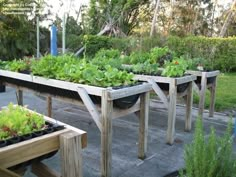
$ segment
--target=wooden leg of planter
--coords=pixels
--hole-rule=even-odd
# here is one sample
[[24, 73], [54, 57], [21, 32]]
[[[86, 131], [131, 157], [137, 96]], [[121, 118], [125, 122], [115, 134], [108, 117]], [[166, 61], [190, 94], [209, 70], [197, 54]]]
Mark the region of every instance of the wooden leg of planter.
[[149, 110], [149, 99], [150, 95], [148, 91], [147, 93], [142, 94], [140, 97], [140, 109], [139, 126], [139, 141], [138, 152], [138, 156], [140, 159], [144, 159], [146, 155], [147, 147], [148, 129]]
[[0, 167], [0, 177], [22, 177], [17, 174], [7, 169]]
[[207, 81], [206, 72], [204, 72], [202, 73], [201, 84], [200, 94], [199, 101], [199, 107], [198, 114], [202, 119], [203, 115], [205, 102], [205, 95], [207, 88]]
[[53, 97], [49, 96], [47, 98], [47, 105], [48, 117], [52, 117], [52, 98]]
[[80, 134], [79, 134], [75, 132], [70, 132], [68, 133], [67, 133], [60, 135], [60, 142], [61, 162], [61, 169], [62, 177], [82, 177], [82, 149], [81, 151], [82, 147], [81, 138]]
[[192, 112], [193, 96], [193, 82], [195, 81], [193, 81], [189, 83], [186, 99], [186, 112], [185, 127], [185, 131], [189, 131], [191, 130], [192, 116]]
[[111, 177], [112, 175], [112, 164], [111, 166], [112, 160], [112, 119], [113, 105], [113, 101], [109, 100], [108, 99], [108, 93], [105, 89], [102, 94], [102, 108], [101, 112], [102, 116], [102, 122], [101, 141], [101, 172], [102, 177]]
[[17, 100], [17, 104], [23, 106], [23, 91], [18, 89], [17, 90], [17, 94], [16, 92]]
[[170, 82], [169, 89], [169, 96], [168, 113], [168, 120], [167, 137], [167, 144], [168, 144], [172, 145], [174, 141], [175, 128], [176, 112], [176, 103], [177, 91], [177, 87], [175, 83], [176, 82], [172, 82], [171, 84]]
[[210, 89], [210, 104], [209, 117], [213, 117], [214, 115], [215, 101], [216, 86], [217, 84], [217, 78], [216, 78], [212, 85], [212, 87]]
[[61, 175], [56, 172], [44, 164], [45, 163], [40, 162], [36, 162], [32, 164], [31, 172], [35, 174], [36, 176], [41, 177], [60, 177]]

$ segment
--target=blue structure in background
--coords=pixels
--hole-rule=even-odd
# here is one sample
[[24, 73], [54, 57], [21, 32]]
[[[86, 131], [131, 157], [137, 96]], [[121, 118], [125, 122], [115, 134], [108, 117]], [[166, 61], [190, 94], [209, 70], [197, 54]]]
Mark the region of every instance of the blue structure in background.
[[57, 56], [58, 52], [57, 51], [57, 29], [55, 25], [52, 25], [51, 28], [51, 55], [56, 56]]

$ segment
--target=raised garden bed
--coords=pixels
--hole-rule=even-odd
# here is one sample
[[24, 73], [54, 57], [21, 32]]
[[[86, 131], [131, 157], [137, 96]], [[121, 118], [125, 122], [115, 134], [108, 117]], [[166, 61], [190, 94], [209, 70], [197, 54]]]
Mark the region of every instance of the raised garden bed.
[[[154, 91], [160, 98], [163, 102], [165, 106], [168, 110], [168, 120], [167, 137], [166, 142], [169, 144], [173, 144], [174, 140], [175, 129], [176, 109], [176, 101], [177, 97], [185, 97], [186, 103], [186, 113], [185, 130], [190, 132], [191, 128], [191, 118], [192, 102], [193, 92], [192, 94], [194, 80], [196, 80], [196, 76], [191, 75], [187, 75], [182, 77], [173, 78], [169, 77], [156, 76], [142, 75], [135, 75], [135, 79], [148, 82], [152, 84], [152, 88]], [[184, 91], [180, 90], [180, 88], [184, 90]], [[179, 91], [178, 89], [179, 86]]]
[[214, 116], [215, 98], [216, 89], [217, 77], [220, 73], [220, 71], [216, 70], [218, 71], [187, 71], [187, 73], [194, 75], [197, 77], [197, 80], [195, 80], [194, 85], [194, 89], [199, 96], [199, 110], [198, 112], [201, 117], [203, 117], [204, 108], [205, 102], [205, 98], [206, 90], [209, 89], [210, 93], [210, 101], [209, 116], [212, 117]]
[[[140, 125], [139, 132], [139, 136], [138, 157], [143, 159], [145, 156], [147, 148], [148, 117], [149, 107], [149, 92], [152, 88], [150, 83], [142, 83], [138, 85], [134, 85], [130, 87], [117, 89], [112, 89], [111, 87], [105, 88], [92, 86], [64, 81], [52, 79], [48, 79], [43, 77], [35, 76], [13, 72], [10, 71], [0, 70], [0, 81], [5, 85], [9, 86], [14, 87], [22, 91], [25, 90], [36, 92], [44, 95], [51, 96], [61, 99], [64, 101], [68, 101], [72, 103], [81, 104], [85, 106], [91, 115], [100, 131], [101, 131], [101, 170], [102, 176], [111, 176], [111, 161], [112, 127], [112, 119], [120, 117], [127, 115], [131, 113], [140, 112], [139, 117]], [[28, 82], [34, 84], [39, 84], [45, 86], [51, 87], [52, 89], [57, 88], [69, 91], [77, 92], [81, 100], [73, 98], [69, 98], [69, 99], [64, 96], [59, 96], [52, 93], [42, 93], [33, 86], [32, 88], [26, 87], [28, 86], [18, 85], [20, 83], [7, 82], [9, 78], [23, 82]], [[114, 101], [120, 99], [132, 96], [134, 95], [140, 95], [140, 101], [136, 102], [133, 106], [127, 109], [122, 109], [115, 107]], [[101, 98], [101, 105], [94, 104], [89, 95], [97, 96]], [[51, 106], [49, 109], [51, 110]]]
[[[82, 177], [81, 154], [81, 148], [85, 148], [87, 143], [86, 136], [86, 132], [57, 121], [43, 115], [43, 119], [51, 125], [57, 125], [53, 131], [49, 133], [45, 134], [29, 139], [5, 146], [0, 148], [0, 167], [1, 175], [8, 175], [14, 173], [10, 170], [24, 171], [24, 165], [32, 165], [32, 172], [39, 176], [42, 174], [48, 174], [48, 176], [58, 174], [51, 169], [47, 167], [40, 161], [44, 158], [41, 157], [50, 157], [47, 155], [54, 154], [57, 150], [61, 149], [62, 176], [67, 176], [64, 174], [74, 174], [73, 177]], [[38, 114], [25, 108], [21, 108], [27, 111], [31, 114]], [[79, 156], [74, 156], [75, 151]]]

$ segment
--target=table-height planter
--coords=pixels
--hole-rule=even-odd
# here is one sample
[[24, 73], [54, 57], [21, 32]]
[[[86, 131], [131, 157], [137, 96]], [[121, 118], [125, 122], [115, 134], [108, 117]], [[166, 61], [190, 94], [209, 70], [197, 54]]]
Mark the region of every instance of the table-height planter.
[[[168, 110], [168, 126], [167, 131], [166, 142], [169, 144], [173, 144], [174, 140], [175, 129], [176, 111], [176, 103], [177, 97], [185, 97], [186, 105], [186, 111], [185, 128], [186, 132], [191, 130], [191, 120], [192, 116], [191, 111], [192, 111], [193, 91], [193, 81], [196, 80], [196, 76], [190, 75], [185, 76], [176, 78], [157, 76], [139, 75], [135, 75], [135, 79], [148, 82], [152, 84], [152, 88], [157, 95], [158, 95], [165, 106]], [[178, 88], [184, 87], [182, 86], [187, 87], [182, 93], [182, 89], [178, 91]], [[166, 85], [168, 89], [164, 88], [163, 85]]]
[[[61, 165], [62, 177], [70, 176], [73, 177], [82, 177], [82, 164], [81, 149], [86, 147], [87, 143], [87, 137], [86, 132], [68, 125], [52, 119], [46, 116], [42, 117], [49, 123], [65, 128], [36, 137], [3, 147], [0, 147], [0, 176], [19, 176], [10, 170], [16, 170], [15, 166], [22, 167], [18, 164], [25, 164], [32, 165], [32, 172], [38, 176], [55, 176], [59, 174], [48, 167], [41, 161], [43, 156], [47, 156], [47, 155], [60, 149], [61, 157]], [[24, 108], [23, 108], [31, 113], [36, 113], [32, 111]]]
[[[21, 91], [26, 90], [37, 92], [43, 95], [50, 96], [72, 103], [80, 104], [86, 107], [95, 122], [101, 133], [101, 176], [106, 177], [110, 177], [112, 173], [111, 172], [111, 160], [112, 152], [111, 154], [112, 138], [112, 119], [124, 116], [131, 113], [140, 112], [139, 117], [140, 125], [139, 130], [138, 157], [144, 159], [147, 148], [148, 119], [149, 109], [149, 93], [153, 87], [148, 83], [144, 83], [124, 88], [117, 89], [97, 87], [69, 82], [51, 79], [8, 71], [0, 70], [0, 81], [5, 85], [11, 86], [16, 88]], [[132, 106], [126, 109], [121, 109], [114, 106], [114, 101], [128, 97], [132, 96], [134, 95], [139, 95], [139, 100]], [[55, 92], [55, 89], [60, 89], [64, 91], [76, 93], [78, 94], [77, 97], [72, 97], [68, 98], [66, 95], [60, 94], [60, 95]], [[95, 104], [90, 97], [92, 95], [96, 96], [101, 98], [101, 104]], [[51, 113], [52, 100], [49, 99], [48, 109]], [[41, 87], [47, 87], [47, 89], [43, 91]], [[21, 95], [21, 103], [23, 102], [23, 98]]]
[[199, 110], [198, 112], [199, 116], [203, 117], [204, 108], [205, 102], [205, 95], [208, 88], [210, 92], [210, 104], [209, 113], [209, 117], [213, 117], [214, 116], [215, 100], [216, 89], [217, 81], [217, 77], [220, 73], [220, 71], [216, 70], [218, 71], [187, 71], [187, 73], [194, 75], [197, 77], [197, 80], [195, 80], [194, 85], [194, 89], [199, 96]]

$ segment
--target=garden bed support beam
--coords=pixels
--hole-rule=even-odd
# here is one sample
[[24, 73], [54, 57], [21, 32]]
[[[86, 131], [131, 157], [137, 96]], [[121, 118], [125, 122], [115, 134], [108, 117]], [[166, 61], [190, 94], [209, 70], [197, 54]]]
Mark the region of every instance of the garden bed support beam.
[[111, 177], [112, 175], [111, 168], [112, 170], [111, 161], [112, 163], [112, 158], [111, 154], [112, 150], [112, 118], [113, 106], [113, 102], [112, 100], [108, 100], [108, 94], [107, 90], [104, 90], [102, 93], [102, 117], [101, 115], [102, 120], [102, 124], [101, 141], [101, 160], [102, 170], [101, 168], [102, 177]]
[[191, 82], [190, 82], [188, 87], [187, 90], [187, 95], [184, 97], [186, 97], [185, 101], [186, 99], [186, 109], [185, 124], [185, 131], [189, 131], [191, 130], [192, 118], [192, 113], [193, 97], [193, 87], [194, 81], [193, 81]]
[[168, 120], [167, 131], [166, 142], [169, 144], [173, 144], [174, 140], [175, 129], [176, 113], [176, 103], [177, 91], [177, 87], [175, 83], [175, 81], [174, 79], [172, 83], [170, 83], [169, 88], [169, 96], [168, 113]]
[[145, 159], [147, 150], [147, 146], [148, 130], [149, 111], [149, 104], [150, 104], [149, 100], [150, 96], [149, 92], [147, 93], [145, 93], [140, 96], [140, 106], [139, 123], [139, 140], [138, 153], [138, 157], [141, 159]]
[[[192, 71], [190, 70], [186, 72], [193, 75], [197, 76], [195, 77], [200, 77], [201, 81], [200, 85], [197, 85], [194, 81], [193, 87], [195, 92], [198, 94], [199, 98], [199, 106], [198, 115], [203, 118], [203, 114], [205, 106], [205, 95], [208, 88], [210, 92], [210, 104], [209, 113], [209, 117], [213, 117], [214, 116], [215, 102], [216, 91], [217, 81], [217, 77], [220, 73], [221, 72], [217, 70], [215, 71], [204, 72], [198, 71]], [[208, 83], [207, 79], [209, 79], [213, 78], [214, 76], [215, 78], [212, 83]]]
[[61, 162], [61, 169], [62, 177], [82, 177], [82, 147], [81, 138], [80, 134], [79, 134], [75, 132], [70, 132], [68, 133], [67, 133], [60, 135], [60, 147], [61, 159], [63, 159]]
[[96, 108], [96, 107], [89, 96], [87, 92], [84, 88], [80, 87], [79, 88], [78, 86], [77, 91], [81, 98], [83, 102], [90, 114], [94, 120], [96, 124], [100, 131], [102, 131], [101, 118], [100, 114], [99, 113]]

